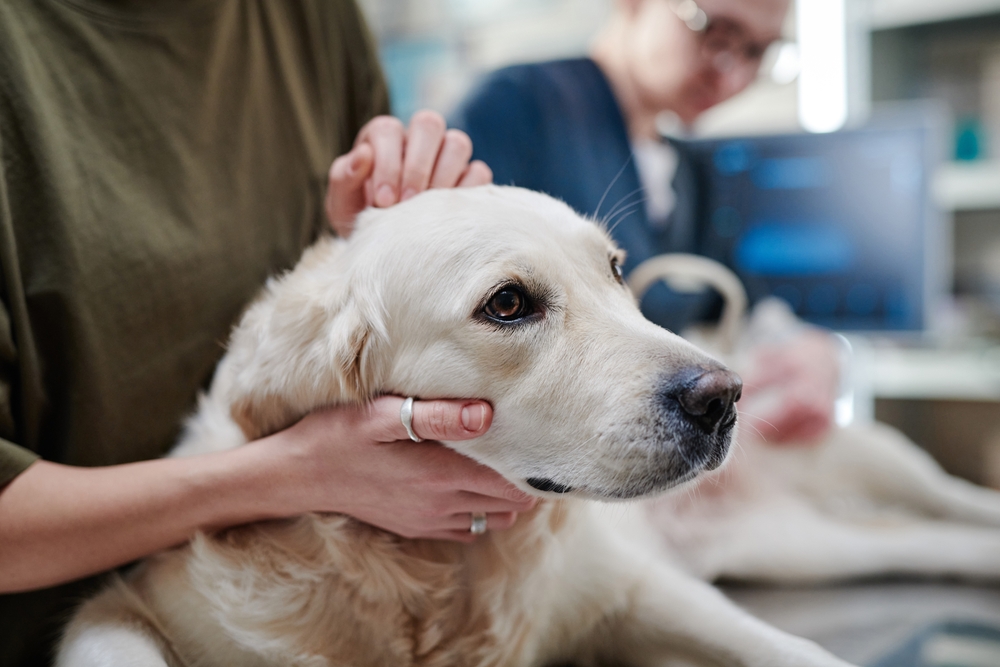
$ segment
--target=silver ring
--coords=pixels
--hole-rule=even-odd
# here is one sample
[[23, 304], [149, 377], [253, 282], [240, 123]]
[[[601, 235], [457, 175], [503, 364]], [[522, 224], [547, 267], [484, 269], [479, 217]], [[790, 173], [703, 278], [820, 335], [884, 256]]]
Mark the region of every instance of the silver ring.
[[474, 535], [480, 535], [486, 533], [487, 529], [487, 517], [485, 513], [471, 513], [471, 525], [468, 531]]
[[407, 397], [404, 401], [400, 409], [400, 419], [410, 439], [415, 442], [421, 442], [424, 440], [417, 436], [412, 427], [413, 407], [414, 397]]

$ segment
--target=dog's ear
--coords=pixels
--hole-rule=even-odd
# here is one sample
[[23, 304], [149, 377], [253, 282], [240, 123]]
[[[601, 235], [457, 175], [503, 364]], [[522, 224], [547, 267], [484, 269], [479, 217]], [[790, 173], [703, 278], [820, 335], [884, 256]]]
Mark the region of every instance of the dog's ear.
[[249, 310], [233, 335], [228, 359], [230, 415], [250, 441], [287, 427], [314, 409], [329, 405], [365, 401], [378, 390], [386, 367], [387, 336], [378, 307], [364, 308], [351, 294], [334, 304], [318, 298], [311, 289], [275, 289]]

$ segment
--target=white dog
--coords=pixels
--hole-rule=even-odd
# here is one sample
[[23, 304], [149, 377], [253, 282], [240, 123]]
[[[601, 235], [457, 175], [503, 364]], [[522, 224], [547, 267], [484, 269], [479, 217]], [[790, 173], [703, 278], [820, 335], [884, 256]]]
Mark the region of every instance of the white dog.
[[[649, 527], [645, 506], [587, 502], [648, 497], [720, 466], [733, 436], [740, 384], [736, 376], [689, 344], [643, 319], [620, 276], [620, 253], [600, 229], [549, 197], [517, 189], [492, 187], [428, 192], [394, 208], [364, 213], [350, 241], [321, 240], [291, 273], [272, 282], [238, 325], [211, 387], [175, 454], [188, 455], [232, 446], [285, 427], [315, 408], [390, 393], [426, 398], [472, 396], [490, 400], [496, 413], [490, 432], [474, 441], [446, 444], [495, 469], [517, 485], [546, 499], [507, 532], [486, 534], [473, 545], [405, 540], [338, 515], [315, 515], [230, 529], [151, 558], [82, 608], [67, 630], [56, 663], [61, 666], [428, 665], [667, 664], [677, 656], [713, 664], [780, 667], [846, 667], [844, 663], [808, 641], [785, 634], [744, 613], [697, 576], [768, 574], [751, 549], [741, 573], [739, 553], [703, 564], [698, 549], [721, 535], [680, 535], [680, 560]], [[698, 515], [680, 499], [673, 502], [677, 518]]]

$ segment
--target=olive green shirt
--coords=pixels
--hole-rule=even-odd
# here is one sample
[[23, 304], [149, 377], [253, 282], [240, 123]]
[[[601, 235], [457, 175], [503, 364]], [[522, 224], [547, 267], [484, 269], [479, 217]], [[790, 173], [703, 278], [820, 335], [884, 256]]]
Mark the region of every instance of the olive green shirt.
[[[334, 157], [347, 151], [363, 123], [389, 106], [369, 35], [353, 3], [333, 0], [3, 0], [0, 9], [0, 488], [39, 458], [82, 466], [115, 464], [161, 456], [175, 440], [200, 388], [206, 387], [234, 320], [269, 275], [291, 266], [322, 226], [327, 171]], [[46, 664], [48, 647], [78, 585], [28, 594], [0, 596], [0, 667]]]

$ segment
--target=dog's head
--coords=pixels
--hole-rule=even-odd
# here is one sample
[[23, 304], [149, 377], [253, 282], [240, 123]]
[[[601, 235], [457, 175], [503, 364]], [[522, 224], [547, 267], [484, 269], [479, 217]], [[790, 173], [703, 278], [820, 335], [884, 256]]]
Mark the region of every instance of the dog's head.
[[621, 276], [622, 255], [604, 231], [552, 198], [517, 188], [488, 186], [479, 188], [430, 191], [393, 208], [364, 212], [350, 241], [326, 240], [311, 249], [293, 271], [272, 283], [238, 326], [219, 377], [236, 421], [251, 439], [278, 430], [318, 407], [388, 393], [421, 398], [482, 398], [494, 405], [494, 421], [488, 433], [474, 440], [447, 444], [493, 468], [526, 490], [604, 498], [634, 498], [663, 490], [720, 465], [727, 453], [736, 419], [740, 379], [692, 345], [643, 319]]

